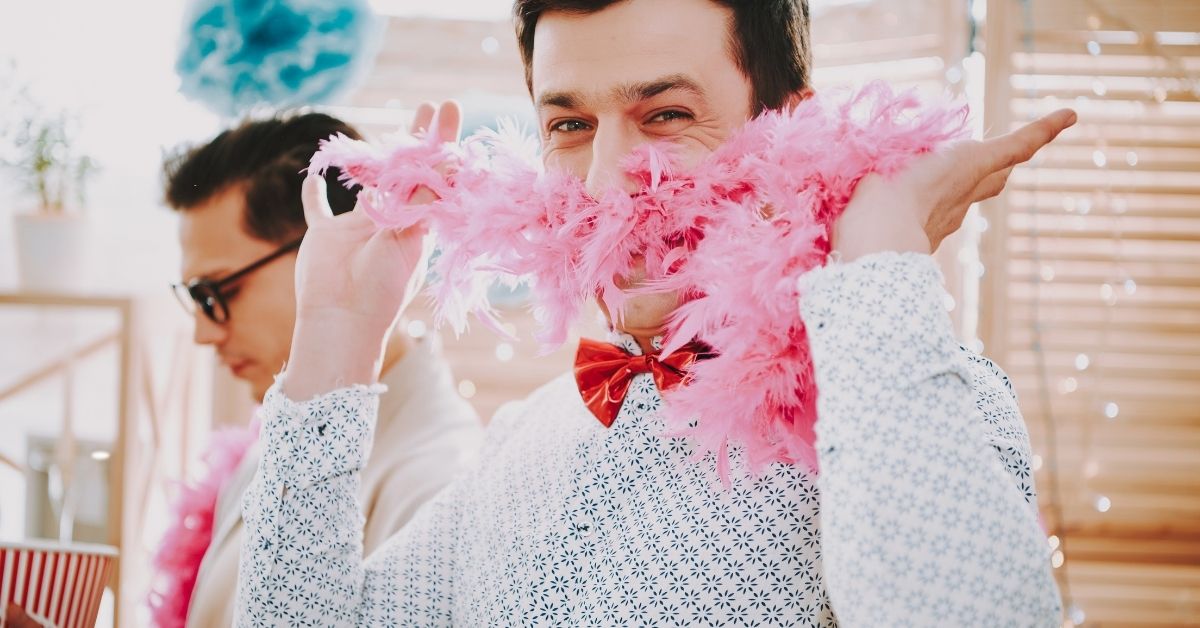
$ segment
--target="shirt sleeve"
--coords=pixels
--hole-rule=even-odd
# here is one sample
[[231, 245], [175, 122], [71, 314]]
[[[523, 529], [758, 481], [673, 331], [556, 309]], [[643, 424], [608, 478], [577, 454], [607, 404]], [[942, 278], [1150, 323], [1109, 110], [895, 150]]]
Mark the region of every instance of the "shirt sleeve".
[[1062, 605], [1049, 566], [1047, 546], [1034, 509], [1026, 504], [1026, 489], [1005, 466], [991, 441], [990, 421], [978, 404], [967, 354], [954, 339], [940, 274], [931, 256], [882, 252], [847, 264], [836, 263], [811, 271], [800, 279], [801, 312], [811, 347], [818, 391], [817, 441], [824, 572], [834, 611], [841, 625], [967, 625], [1058, 626]]
[[286, 398], [275, 383], [262, 404], [264, 456], [243, 501], [244, 533], [239, 569], [237, 626], [288, 626], [311, 625], [334, 626], [377, 625], [395, 606], [396, 561], [363, 562], [363, 521], [358, 498], [361, 471], [369, 454], [382, 386], [342, 388], [299, 404]]

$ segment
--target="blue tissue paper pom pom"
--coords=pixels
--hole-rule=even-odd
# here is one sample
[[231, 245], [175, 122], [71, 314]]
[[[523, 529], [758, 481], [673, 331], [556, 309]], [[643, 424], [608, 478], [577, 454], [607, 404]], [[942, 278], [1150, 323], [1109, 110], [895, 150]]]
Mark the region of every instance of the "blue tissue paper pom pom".
[[202, 0], [195, 2], [185, 27], [183, 47], [175, 67], [182, 80], [181, 93], [201, 102], [223, 116], [237, 117], [260, 105], [278, 108], [327, 102], [353, 83], [374, 57], [383, 21], [376, 22], [366, 0]]

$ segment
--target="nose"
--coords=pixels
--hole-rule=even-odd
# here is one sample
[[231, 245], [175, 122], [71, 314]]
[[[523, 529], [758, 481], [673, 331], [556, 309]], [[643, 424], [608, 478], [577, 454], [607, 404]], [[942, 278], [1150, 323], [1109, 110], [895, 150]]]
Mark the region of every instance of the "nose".
[[229, 332], [226, 327], [215, 323], [202, 313], [197, 313], [194, 317], [194, 328], [193, 339], [196, 344], [203, 345], [219, 345], [224, 342]]
[[606, 125], [601, 122], [597, 126], [592, 142], [592, 159], [587, 173], [586, 187], [590, 195], [598, 196], [611, 189], [619, 189], [630, 194], [636, 190], [636, 181], [630, 177], [621, 165], [623, 161], [643, 140], [637, 132], [619, 123], [611, 123]]

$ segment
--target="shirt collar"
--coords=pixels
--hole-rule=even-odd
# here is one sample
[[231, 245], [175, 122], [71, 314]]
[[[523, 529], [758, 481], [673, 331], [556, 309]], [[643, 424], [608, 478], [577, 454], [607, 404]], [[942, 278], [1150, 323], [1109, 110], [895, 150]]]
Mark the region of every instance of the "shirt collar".
[[[627, 333], [616, 329], [610, 328], [606, 335], [606, 342], [621, 348], [631, 355], [638, 356], [643, 354], [641, 347], [635, 338], [631, 335]], [[655, 351], [661, 351], [664, 337], [660, 335], [652, 337], [651, 344]]]
[[380, 383], [387, 385], [387, 392], [380, 396], [378, 419], [380, 423], [387, 422], [399, 414], [400, 409], [411, 396], [418, 394], [437, 394], [433, 388], [435, 369], [441, 366], [435, 361], [437, 353], [435, 349], [436, 337], [426, 336], [411, 339], [406, 352], [401, 359], [380, 375]]

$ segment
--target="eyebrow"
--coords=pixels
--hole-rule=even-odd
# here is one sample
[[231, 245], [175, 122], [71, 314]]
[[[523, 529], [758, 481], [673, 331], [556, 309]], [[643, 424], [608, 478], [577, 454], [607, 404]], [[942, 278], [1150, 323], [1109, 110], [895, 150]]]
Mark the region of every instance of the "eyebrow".
[[[694, 80], [683, 74], [674, 74], [652, 80], [622, 84], [611, 89], [606, 97], [610, 100], [621, 103], [630, 103], [648, 99], [670, 91], [683, 91], [703, 99], [707, 94]], [[570, 109], [579, 108], [583, 100], [579, 92], [561, 91], [553, 91], [542, 94], [538, 99], [537, 108], [556, 107]]]
[[181, 273], [181, 281], [184, 283], [200, 280], [207, 281], [219, 281], [222, 277], [230, 274], [229, 270], [225, 268], [221, 268], [199, 273]]
[[[182, 282], [189, 282], [195, 280], [219, 281], [222, 277], [227, 276], [232, 273], [233, 268], [227, 263], [223, 262], [218, 265], [209, 268], [205, 268], [204, 264], [199, 264], [199, 270], [204, 272], [198, 272], [196, 267], [181, 269], [180, 276]], [[187, 273], [181, 272], [184, 270], [191, 271]]]

